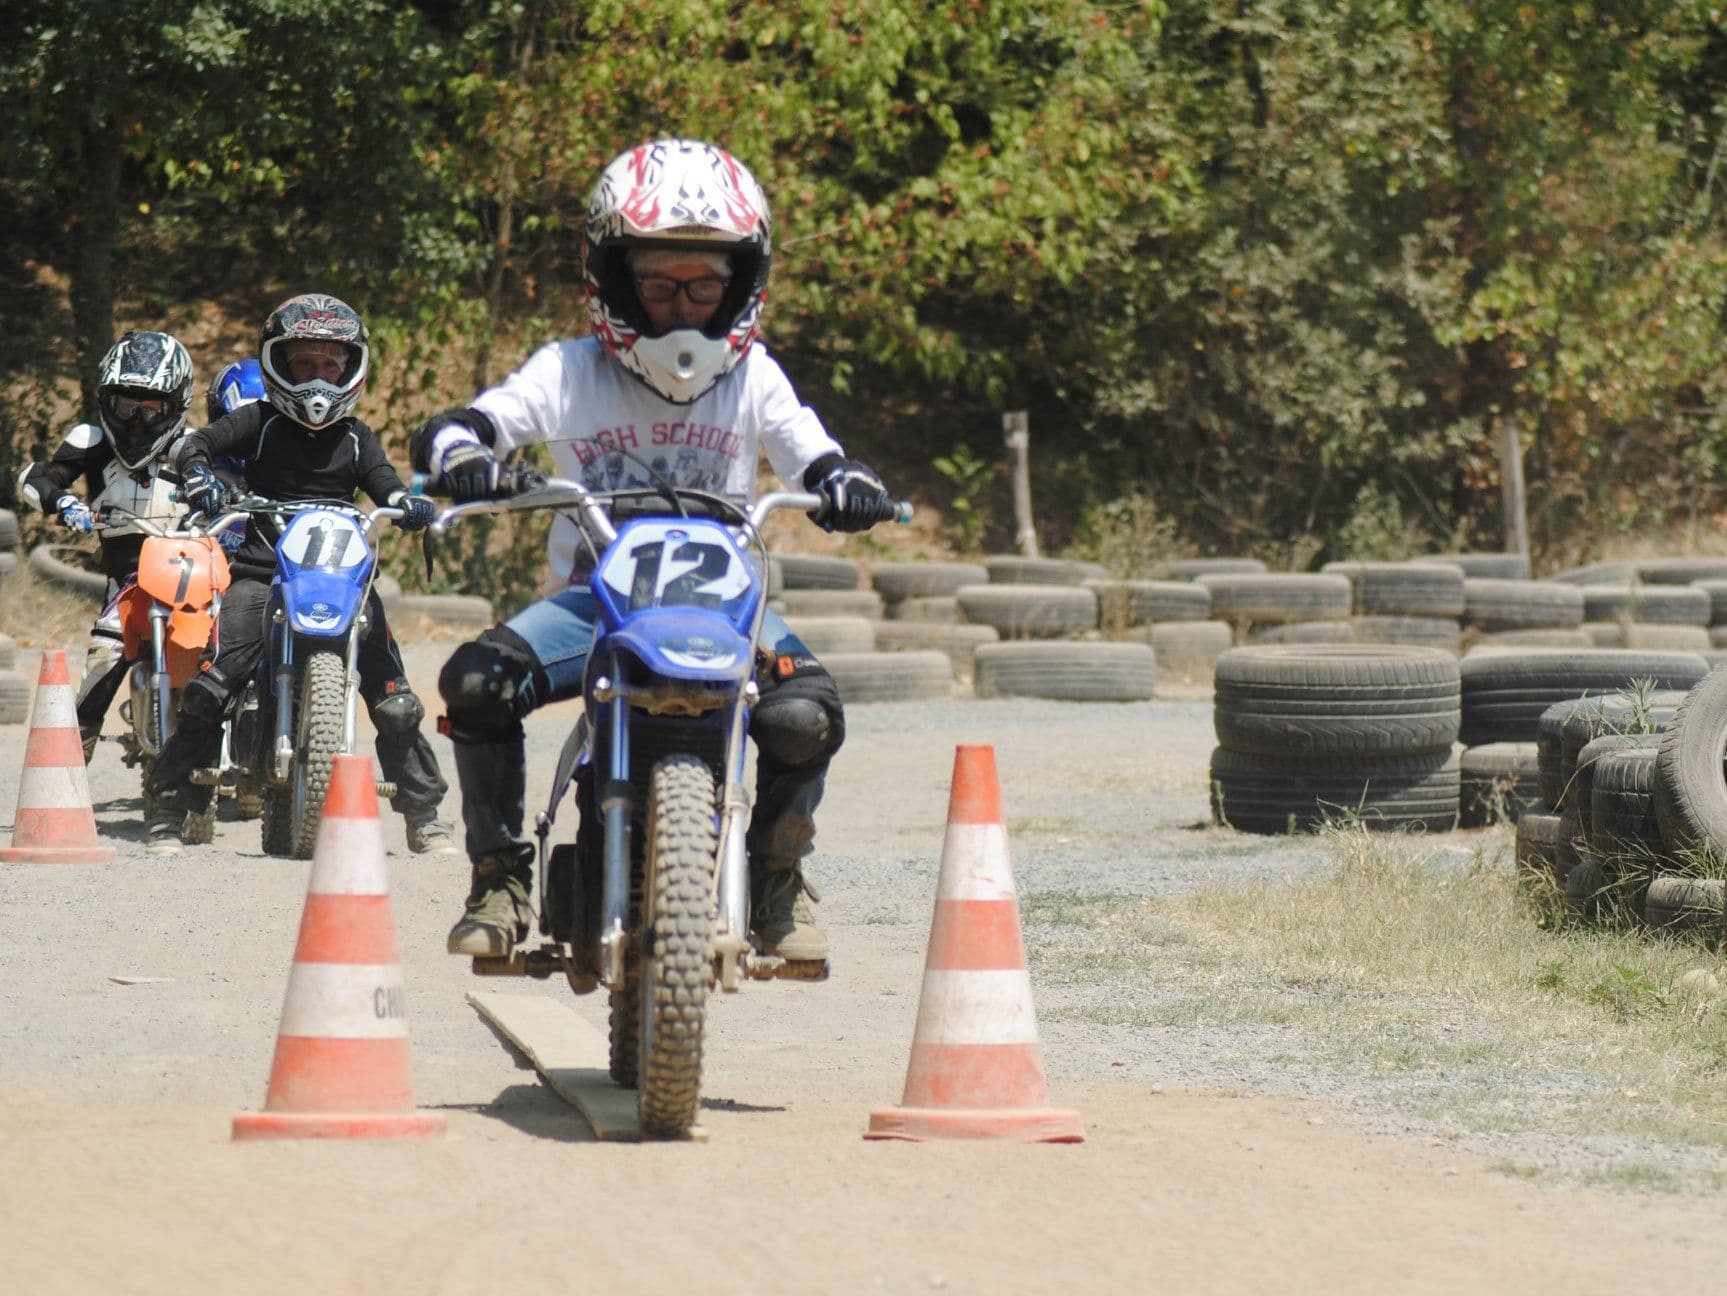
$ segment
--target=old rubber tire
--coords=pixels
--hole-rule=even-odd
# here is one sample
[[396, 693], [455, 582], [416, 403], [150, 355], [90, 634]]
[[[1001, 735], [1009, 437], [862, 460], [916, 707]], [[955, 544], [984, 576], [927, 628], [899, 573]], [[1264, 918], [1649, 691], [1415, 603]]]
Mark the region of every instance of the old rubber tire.
[[1520, 872], [1548, 886], [1554, 886], [1559, 878], [1557, 858], [1558, 845], [1563, 825], [1560, 815], [1536, 811], [1522, 814], [1517, 823], [1514, 852], [1516, 866]]
[[21, 724], [29, 721], [33, 695], [32, 681], [21, 673], [7, 671], [0, 674], [0, 724]]
[[1418, 829], [1449, 832], [1457, 825], [1460, 763], [1454, 750], [1415, 756], [1364, 758], [1269, 757], [1236, 752], [1220, 747], [1213, 750], [1210, 771], [1212, 813], [1216, 822], [1247, 832], [1270, 834], [1309, 830], [1328, 821], [1356, 819], [1373, 830]]
[[1198, 577], [1196, 582], [1211, 590], [1213, 618], [1237, 624], [1271, 624], [1287, 622], [1348, 620], [1353, 598], [1350, 582], [1345, 576], [1319, 573], [1266, 573], [1262, 574], [1215, 574]]
[[1321, 572], [1343, 575], [1351, 581], [1354, 601], [1353, 611], [1359, 615], [1459, 618], [1465, 607], [1464, 577], [1457, 567], [1445, 564], [1342, 561], [1326, 563]]
[[950, 596], [962, 586], [989, 582], [988, 570], [981, 564], [961, 562], [904, 562], [871, 564], [871, 585], [890, 606], [908, 598]]
[[1528, 580], [1531, 576], [1530, 561], [1520, 553], [1456, 552], [1422, 556], [1414, 561], [1425, 563], [1442, 563], [1457, 567], [1468, 577]]
[[1669, 557], [1639, 560], [1636, 565], [1638, 580], [1655, 585], [1688, 585], [1696, 581], [1727, 578], [1727, 557]]
[[1644, 585], [1607, 584], [1581, 586], [1584, 599], [1584, 622], [1620, 622], [1705, 627], [1710, 623], [1711, 601], [1708, 591], [1685, 585]]
[[21, 540], [20, 526], [15, 512], [8, 509], [0, 509], [0, 552], [12, 552], [18, 548]]
[[1267, 572], [1267, 564], [1260, 560], [1251, 558], [1198, 558], [1172, 561], [1168, 564], [1166, 574], [1171, 580], [1196, 580], [1203, 576], [1217, 574], [1251, 574]]
[[334, 758], [343, 752], [346, 671], [344, 662], [336, 652], [318, 649], [304, 659], [300, 684], [295, 767], [291, 781], [294, 857], [305, 859], [312, 855], [333, 770]]
[[1352, 618], [1355, 641], [1365, 643], [1382, 643], [1436, 647], [1456, 655], [1460, 649], [1462, 637], [1461, 622], [1454, 617], [1364, 615]]
[[12, 638], [4, 634], [0, 634], [0, 671], [10, 671], [16, 669], [18, 656], [16, 643]]
[[1097, 597], [1091, 589], [1083, 587], [1033, 584], [991, 584], [963, 587], [955, 596], [966, 623], [992, 626], [1002, 638], [1056, 638], [1098, 627]]
[[1047, 585], [1068, 586], [1079, 585], [1090, 572], [1084, 565], [1070, 560], [1016, 555], [995, 555], [984, 558], [988, 584], [1007, 585]]
[[782, 591], [815, 590], [855, 591], [863, 586], [863, 573], [860, 564], [854, 559], [829, 555], [780, 554], [774, 556], [780, 566]]
[[793, 588], [786, 591], [779, 597], [786, 616], [833, 617], [837, 616], [858, 617], [871, 621], [881, 619], [883, 612], [882, 597], [874, 591], [861, 589], [843, 590], [830, 588], [804, 589]]
[[808, 649], [819, 657], [838, 652], [861, 652], [874, 651], [876, 646], [875, 623], [863, 617], [843, 616], [801, 616], [795, 614], [786, 618], [787, 626]]
[[1727, 750], [1727, 671], [1716, 671], [1700, 682], [1682, 703], [1661, 740], [1654, 793], [1656, 812], [1664, 841], [1674, 853], [1705, 852], [1727, 858], [1727, 780], [1724, 776], [1724, 754]]
[[1146, 638], [1154, 652], [1160, 678], [1173, 683], [1190, 684], [1208, 683], [1213, 679], [1216, 663], [1233, 645], [1233, 633], [1228, 625], [1217, 620], [1156, 622], [1146, 629]]
[[1461, 740], [1469, 746], [1501, 741], [1534, 741], [1541, 712], [1554, 703], [1579, 696], [1624, 690], [1635, 680], [1650, 679], [1656, 689], [1689, 688], [1708, 672], [1704, 661], [1694, 654], [1589, 648], [1571, 650], [1529, 649], [1473, 653], [1460, 660], [1463, 719]]
[[1072, 701], [1133, 701], [1150, 699], [1155, 693], [1156, 663], [1152, 649], [1146, 644], [1104, 642], [1080, 643], [1013, 642], [981, 644], [975, 652], [975, 690], [978, 697], [1017, 696]]
[[488, 599], [473, 595], [417, 594], [400, 596], [391, 611], [399, 610], [402, 614], [420, 614], [437, 623], [454, 626], [490, 627], [496, 623], [493, 605]]
[[1108, 631], [1163, 621], [1208, 619], [1211, 611], [1211, 594], [1205, 586], [1187, 582], [1101, 579], [1085, 581], [1087, 588], [1092, 589], [1098, 601], [1099, 625]]
[[1460, 828], [1478, 828], [1502, 822], [1516, 823], [1527, 810], [1542, 808], [1541, 795], [1537, 773], [1537, 748], [1533, 743], [1496, 743], [1469, 748], [1463, 753], [1460, 771]]
[[1578, 627], [1584, 619], [1584, 599], [1579, 587], [1551, 583], [1487, 578], [1467, 578], [1465, 582], [1465, 607], [1462, 619], [1466, 625], [1488, 632], [1535, 629], [1569, 629]]
[[74, 547], [53, 545], [38, 545], [29, 553], [28, 568], [44, 581], [100, 601], [106, 597], [109, 582], [106, 576], [78, 565], [76, 560], [84, 552]]
[[1458, 664], [1450, 655], [1435, 649], [1375, 645], [1253, 646], [1230, 650], [1219, 659], [1215, 672], [1214, 723], [1219, 744], [1234, 751], [1267, 755], [1399, 756], [1449, 750], [1456, 739], [1461, 719]]
[[960, 613], [957, 599], [951, 595], [941, 596], [916, 596], [905, 599], [891, 606], [889, 610], [889, 619], [913, 623], [953, 626], [960, 623]]
[[952, 667], [945, 653], [932, 650], [912, 650], [900, 652], [840, 653], [827, 656], [822, 663], [833, 678], [846, 705], [949, 697], [952, 693]]
[[976, 651], [981, 645], [998, 642], [997, 632], [991, 627], [966, 625], [944, 625], [914, 622], [884, 621], [874, 624], [874, 648], [879, 652], [914, 651], [940, 651], [948, 657], [954, 679], [970, 679], [974, 673]]
[[1689, 932], [1720, 934], [1724, 923], [1724, 898], [1727, 894], [1727, 886], [1721, 879], [1709, 879], [1663, 874], [1654, 878], [1649, 886], [1644, 905], [1645, 920], [1651, 928], [1670, 934]]
[[1713, 647], [1709, 630], [1702, 625], [1681, 625], [1662, 623], [1626, 623], [1619, 621], [1587, 621], [1581, 628], [1594, 646], [1603, 647], [1706, 652]]
[[1655, 810], [1654, 795], [1658, 746], [1625, 747], [1602, 756], [1595, 765], [1586, 835], [1593, 849], [1608, 863], [1609, 872], [1620, 877], [1634, 874], [1647, 879], [1667, 855]]
[[1244, 633], [1251, 644], [1278, 645], [1347, 644], [1355, 641], [1353, 622], [1343, 620], [1291, 622], [1261, 626], [1246, 626]]
[[707, 764], [696, 756], [674, 755], [661, 759], [653, 769], [649, 791], [644, 848], [644, 920], [641, 926], [641, 997], [638, 1108], [642, 1133], [651, 1139], [687, 1137], [698, 1113], [706, 1003], [712, 979], [716, 901], [717, 817], [713, 776]]

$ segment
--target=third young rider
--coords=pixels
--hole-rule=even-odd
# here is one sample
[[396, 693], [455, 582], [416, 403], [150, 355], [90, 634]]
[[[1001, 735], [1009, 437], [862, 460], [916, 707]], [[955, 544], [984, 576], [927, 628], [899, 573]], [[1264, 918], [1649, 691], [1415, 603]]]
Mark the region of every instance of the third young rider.
[[[23, 500], [58, 518], [73, 533], [88, 534], [95, 526], [95, 515], [108, 508], [122, 509], [163, 526], [171, 525], [182, 511], [172, 496], [178, 479], [169, 466], [170, 454], [188, 416], [193, 388], [193, 364], [185, 348], [174, 336], [156, 330], [127, 332], [105, 355], [98, 374], [98, 422], [74, 425], [50, 460], [29, 465], [19, 478]], [[76, 710], [87, 763], [93, 755], [106, 713], [126, 676], [118, 602], [121, 586], [135, 575], [146, 533], [117, 517], [102, 528], [100, 566], [109, 579], [102, 611], [93, 625]], [[82, 477], [86, 498], [71, 489]]]
[[[875, 473], [845, 455], [756, 338], [769, 278], [770, 226], [767, 203], [749, 171], [722, 149], [690, 140], [659, 140], [631, 150], [607, 165], [590, 197], [583, 263], [592, 337], [552, 342], [467, 408], [435, 416], [412, 439], [413, 460], [457, 500], [488, 498], [499, 487], [499, 453], [548, 442], [558, 472], [598, 489], [650, 487], [657, 471], [678, 486], [753, 499], [759, 449], [781, 479], [827, 496], [826, 525], [845, 531], [864, 530], [891, 511], [892, 499]], [[559, 518], [549, 540], [552, 575], [563, 588], [457, 649], [439, 677], [456, 758], [472, 877], [466, 909], [447, 939], [454, 955], [502, 955], [528, 934], [532, 849], [524, 836], [524, 716], [546, 703], [579, 696], [598, 612], [571, 521]], [[747, 837], [752, 883], [752, 927], [759, 947], [793, 961], [825, 961], [829, 947], [808, 903], [803, 869], [828, 766], [844, 737], [843, 711], [835, 682], [780, 617], [766, 614], [761, 643], [785, 669], [765, 674], [749, 730], [758, 750], [757, 802]]]

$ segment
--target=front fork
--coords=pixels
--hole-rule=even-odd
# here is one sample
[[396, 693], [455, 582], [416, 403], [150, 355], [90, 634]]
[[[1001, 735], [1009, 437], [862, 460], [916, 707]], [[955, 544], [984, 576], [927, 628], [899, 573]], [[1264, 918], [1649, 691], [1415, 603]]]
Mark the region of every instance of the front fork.
[[158, 756], [172, 732], [174, 715], [172, 682], [167, 663], [167, 621], [171, 611], [161, 602], [152, 602], [149, 613], [151, 625], [152, 661], [151, 694], [156, 723], [155, 728], [156, 749], [149, 755]]
[[717, 881], [719, 919], [715, 939], [719, 985], [724, 992], [737, 992], [747, 967], [750, 948], [748, 940], [749, 879], [746, 838], [750, 801], [743, 775], [748, 711], [760, 698], [753, 680], [744, 686], [744, 705], [735, 707], [726, 748], [724, 801], [721, 807], [719, 875]]
[[280, 654], [272, 672], [272, 694], [274, 705], [275, 732], [273, 745], [272, 780], [279, 785], [287, 781], [291, 771], [294, 752], [293, 732], [294, 720], [292, 701], [293, 661], [292, 645], [293, 635], [287, 631], [285, 610], [278, 606], [272, 614], [272, 621], [280, 637]]

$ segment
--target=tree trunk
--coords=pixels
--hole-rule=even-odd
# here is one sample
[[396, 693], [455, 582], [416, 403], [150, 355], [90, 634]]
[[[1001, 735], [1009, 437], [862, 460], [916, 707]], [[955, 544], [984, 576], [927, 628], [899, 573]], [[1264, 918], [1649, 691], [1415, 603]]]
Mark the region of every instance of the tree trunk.
[[84, 138], [79, 214], [74, 231], [74, 251], [70, 289], [84, 416], [95, 417], [98, 367], [115, 334], [114, 311], [115, 287], [113, 261], [119, 223], [120, 182], [124, 151], [122, 129], [112, 120], [88, 131]]

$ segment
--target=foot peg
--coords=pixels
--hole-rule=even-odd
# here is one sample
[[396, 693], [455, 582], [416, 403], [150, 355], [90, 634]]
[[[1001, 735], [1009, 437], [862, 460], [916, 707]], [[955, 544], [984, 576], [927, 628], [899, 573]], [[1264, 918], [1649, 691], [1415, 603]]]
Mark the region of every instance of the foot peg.
[[221, 771], [214, 767], [201, 767], [193, 770], [189, 776], [189, 781], [193, 784], [199, 786], [217, 786], [221, 779]]
[[381, 780], [375, 780], [376, 793], [379, 798], [385, 800], [393, 800], [398, 792], [398, 785], [392, 782]]

